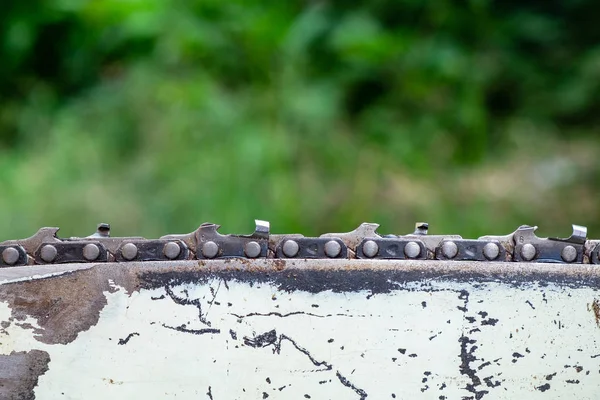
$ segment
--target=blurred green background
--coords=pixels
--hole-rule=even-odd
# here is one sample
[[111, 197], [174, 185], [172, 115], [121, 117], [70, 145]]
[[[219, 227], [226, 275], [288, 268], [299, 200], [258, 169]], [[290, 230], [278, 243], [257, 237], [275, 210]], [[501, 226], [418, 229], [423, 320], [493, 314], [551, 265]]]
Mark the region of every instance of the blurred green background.
[[192, 231], [205, 220], [222, 224], [222, 233], [251, 233], [254, 218], [271, 220], [272, 232], [299, 232], [307, 235], [351, 230], [363, 221], [380, 222], [382, 233], [411, 233], [417, 220], [430, 222], [430, 233], [456, 233], [468, 237], [512, 232], [519, 224], [540, 224], [540, 236], [569, 236], [571, 223], [588, 224], [591, 236], [600, 237], [600, 144], [597, 135], [600, 124], [600, 3], [591, 0], [509, 1], [363, 1], [67, 0], [4, 0], [0, 22], [0, 239], [28, 237], [42, 226], [60, 226], [62, 237], [92, 234], [98, 222], [111, 222], [114, 235], [156, 236]]

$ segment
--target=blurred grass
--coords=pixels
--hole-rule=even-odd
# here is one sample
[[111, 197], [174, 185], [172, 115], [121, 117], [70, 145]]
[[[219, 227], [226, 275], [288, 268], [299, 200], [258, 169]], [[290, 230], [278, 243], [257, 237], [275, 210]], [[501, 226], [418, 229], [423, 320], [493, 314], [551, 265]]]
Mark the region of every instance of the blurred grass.
[[460, 6], [450, 2], [365, 2], [350, 6], [346, 3], [170, 1], [97, 1], [56, 0], [26, 4], [9, 0], [0, 27], [0, 236], [5, 239], [29, 236], [40, 226], [60, 226], [62, 236], [88, 235], [99, 221], [112, 223], [114, 235], [142, 235], [150, 237], [193, 230], [203, 221], [223, 224], [223, 232], [250, 233], [254, 218], [271, 220], [273, 232], [300, 232], [308, 235], [352, 229], [364, 221], [382, 223], [381, 232], [409, 233], [417, 221], [429, 221], [432, 231], [470, 236], [509, 233], [521, 224], [540, 224], [540, 235], [569, 236], [571, 223], [588, 224], [591, 236], [600, 237], [599, 187], [600, 36], [590, 15], [600, 10], [597, 3], [557, 1], [536, 5], [472, 1]]

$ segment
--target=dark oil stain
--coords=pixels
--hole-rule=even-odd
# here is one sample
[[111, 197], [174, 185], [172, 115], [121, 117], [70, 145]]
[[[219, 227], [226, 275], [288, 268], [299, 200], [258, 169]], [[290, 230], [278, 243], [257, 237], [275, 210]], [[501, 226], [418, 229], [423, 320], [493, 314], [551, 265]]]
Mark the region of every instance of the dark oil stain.
[[545, 384], [537, 387], [535, 387], [537, 391], [538, 390], [542, 392], [544, 392], [550, 389], [550, 384], [548, 383]]
[[208, 390], [206, 394], [210, 400], [215, 400], [213, 399], [212, 390], [211, 385], [210, 387], [209, 385]]
[[128, 343], [130, 339], [134, 336], [139, 336], [139, 333], [135, 332], [132, 333], [131, 333], [124, 339], [119, 339], [118, 345], [124, 345]]
[[493, 376], [489, 376], [489, 377], [482, 378], [485, 383], [487, 387], [493, 388], [497, 387], [501, 385], [501, 382], [498, 380], [493, 380]]
[[527, 300], [525, 303], [529, 305], [531, 308], [535, 310], [535, 308], [533, 304], [532, 304], [530, 300]]
[[499, 320], [494, 318], [489, 318], [489, 319], [481, 321], [481, 325], [488, 325], [495, 326], [496, 324]]
[[518, 358], [522, 358], [525, 356], [517, 352], [513, 352], [512, 356], [514, 357], [511, 362], [514, 363], [516, 363], [518, 360]]
[[274, 316], [284, 318], [291, 316], [300, 315], [306, 315], [315, 317], [319, 318], [323, 318], [332, 316], [331, 314], [325, 315], [321, 315], [299, 311], [294, 311], [296, 312], [291, 312], [284, 314], [278, 312], [260, 313], [255, 312], [244, 315], [240, 315], [233, 313], [229, 313], [239, 319], [257, 316], [261, 317], [266, 316]]
[[[248, 346], [255, 348], [264, 348], [272, 345], [274, 349], [274, 353], [279, 354], [281, 353], [281, 346], [283, 341], [288, 341], [300, 352], [308, 357], [312, 364], [318, 367], [323, 367], [323, 371], [332, 370], [334, 366], [326, 361], [319, 361], [306, 349], [302, 347], [292, 338], [284, 334], [277, 334], [275, 329], [253, 337], [244, 337], [244, 343]], [[361, 400], [363, 400], [367, 397], [367, 393], [363, 390], [357, 387], [338, 371], [336, 371], [336, 376], [342, 385], [352, 389], [358, 396], [359, 394]]]
[[480, 365], [479, 365], [477, 369], [480, 370], [481, 370], [486, 367], [492, 364], [491, 363], [490, 361], [489, 361], [487, 361], [485, 362]]
[[347, 387], [352, 389], [356, 394], [360, 396], [359, 399], [361, 400], [365, 400], [367, 397], [367, 393], [363, 390], [358, 388], [354, 385], [346, 378], [339, 373], [337, 370], [336, 375], [336, 376], [343, 385]]
[[174, 327], [167, 325], [163, 323], [162, 325], [163, 327], [168, 329], [173, 330], [184, 333], [188, 333], [196, 335], [211, 334], [218, 334], [220, 333], [220, 329], [209, 328], [199, 329], [188, 329], [185, 324], [178, 326]]

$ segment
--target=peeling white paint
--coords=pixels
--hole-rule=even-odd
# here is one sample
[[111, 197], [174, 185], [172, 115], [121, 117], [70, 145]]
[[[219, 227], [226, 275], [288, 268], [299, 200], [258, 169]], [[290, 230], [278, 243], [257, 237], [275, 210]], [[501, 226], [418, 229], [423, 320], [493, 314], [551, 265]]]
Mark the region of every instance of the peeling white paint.
[[[389, 399], [544, 399], [553, 398], [600, 399], [600, 330], [589, 304], [600, 296], [596, 288], [567, 288], [557, 284], [533, 283], [518, 287], [505, 282], [461, 283], [443, 279], [401, 283], [390, 293], [371, 295], [368, 291], [335, 293], [282, 292], [270, 283], [251, 283], [215, 279], [205, 284], [188, 284], [129, 293], [111, 281], [114, 292], [104, 292], [108, 304], [101, 310], [99, 322], [67, 345], [47, 345], [36, 340], [36, 320], [12, 321], [0, 336], [0, 354], [37, 349], [50, 353], [49, 370], [40, 377], [35, 393], [37, 399], [242, 399]], [[0, 321], [10, 321], [11, 309], [4, 303], [0, 303]]]

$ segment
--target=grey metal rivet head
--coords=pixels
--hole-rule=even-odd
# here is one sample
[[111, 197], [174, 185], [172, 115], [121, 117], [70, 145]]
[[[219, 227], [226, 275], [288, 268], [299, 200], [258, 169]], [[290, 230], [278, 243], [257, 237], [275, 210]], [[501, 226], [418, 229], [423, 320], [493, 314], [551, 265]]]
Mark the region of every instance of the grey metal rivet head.
[[43, 261], [50, 263], [50, 262], [54, 261], [57, 255], [57, 250], [54, 246], [50, 245], [46, 245], [44, 246], [43, 246], [40, 253], [40, 257], [41, 257]]
[[202, 253], [205, 257], [210, 258], [214, 258], [217, 254], [219, 249], [217, 244], [212, 241], [208, 241], [203, 244], [202, 249]]
[[338, 257], [341, 251], [341, 246], [337, 241], [331, 240], [327, 242], [326, 241], [324, 248], [325, 253], [328, 257], [333, 258]]
[[179, 245], [177, 243], [173, 242], [169, 242], [167, 243], [166, 243], [163, 249], [163, 254], [169, 259], [173, 259], [177, 258], [180, 254], [181, 253], [181, 249]]
[[121, 255], [127, 260], [132, 260], [137, 257], [138, 251], [138, 249], [136, 245], [132, 243], [126, 243], [121, 249]]
[[362, 249], [365, 256], [371, 258], [375, 257], [378, 253], [379, 251], [379, 247], [377, 243], [375, 241], [371, 240], [367, 240], [363, 245]]
[[417, 258], [421, 253], [421, 249], [418, 243], [412, 241], [410, 242], [409, 242], [405, 245], [404, 250], [405, 255], [409, 258]]
[[93, 244], [87, 244], [83, 249], [83, 255], [86, 260], [91, 261], [96, 260], [100, 254], [100, 250], [97, 245]]
[[447, 258], [451, 259], [455, 257], [458, 253], [458, 247], [455, 242], [449, 241], [447, 241], [442, 244], [442, 254]]
[[299, 250], [299, 246], [297, 242], [293, 240], [286, 240], [283, 245], [282, 248], [283, 254], [287, 257], [294, 257], [298, 254]]
[[483, 248], [483, 253], [485, 257], [489, 260], [494, 260], [498, 257], [500, 253], [500, 249], [496, 243], [487, 243]]
[[570, 245], [568, 245], [563, 248], [561, 255], [562, 259], [566, 262], [574, 262], [577, 257], [577, 252], [576, 248]]
[[9, 265], [14, 265], [18, 260], [20, 256], [19, 251], [12, 247], [10, 247], [5, 249], [2, 253], [2, 258], [5, 263]]
[[527, 243], [522, 246], [521, 251], [521, 255], [525, 261], [531, 261], [535, 256], [537, 251], [533, 244], [529, 244], [531, 243]]
[[244, 247], [244, 252], [247, 256], [251, 258], [255, 258], [259, 256], [261, 252], [261, 248], [260, 244], [255, 241], [249, 241]]

